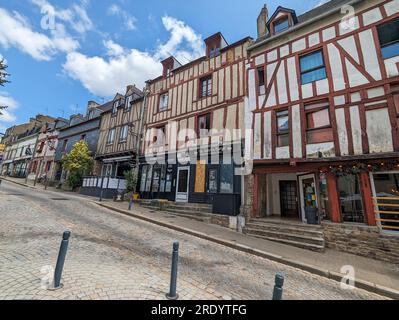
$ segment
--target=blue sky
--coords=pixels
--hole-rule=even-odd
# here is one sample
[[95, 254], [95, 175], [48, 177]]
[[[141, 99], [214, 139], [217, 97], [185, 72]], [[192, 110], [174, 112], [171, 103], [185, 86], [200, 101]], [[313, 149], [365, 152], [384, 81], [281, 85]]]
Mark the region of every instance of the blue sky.
[[[11, 125], [21, 123], [39, 113], [67, 117], [76, 111], [84, 113], [88, 99], [101, 103], [119, 91], [123, 92], [126, 85], [135, 83], [140, 88], [144, 85], [144, 81], [158, 75], [161, 71], [159, 61], [171, 54], [175, 55], [183, 64], [203, 54], [203, 39], [219, 30], [223, 33], [228, 42], [232, 43], [247, 36], [256, 37], [256, 19], [266, 0], [205, 0], [199, 1], [167, 0], [77, 0], [73, 1], [59, 0], [0, 0], [0, 55], [6, 59], [12, 83], [0, 88], [0, 103], [11, 106], [0, 118], [0, 132]], [[295, 9], [298, 15], [325, 1], [321, 0], [292, 1], [284, 0], [267, 0], [270, 15], [279, 5]]]

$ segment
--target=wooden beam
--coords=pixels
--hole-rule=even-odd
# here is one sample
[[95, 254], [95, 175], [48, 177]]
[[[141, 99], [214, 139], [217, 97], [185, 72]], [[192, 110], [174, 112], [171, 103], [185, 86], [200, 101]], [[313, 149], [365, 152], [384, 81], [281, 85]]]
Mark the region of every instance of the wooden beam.
[[329, 173], [327, 175], [327, 186], [328, 190], [330, 207], [331, 213], [331, 221], [335, 223], [340, 223], [341, 221], [341, 215], [340, 202], [337, 187], [336, 175]]
[[369, 174], [366, 172], [361, 172], [359, 176], [360, 176], [360, 182], [363, 195], [365, 214], [368, 225], [372, 226], [376, 226], [375, 211], [374, 209], [373, 196], [370, 183]]

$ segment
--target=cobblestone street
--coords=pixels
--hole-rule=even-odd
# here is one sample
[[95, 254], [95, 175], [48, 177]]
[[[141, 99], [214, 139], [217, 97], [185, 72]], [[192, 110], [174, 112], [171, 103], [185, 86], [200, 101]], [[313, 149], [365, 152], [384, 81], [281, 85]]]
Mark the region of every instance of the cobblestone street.
[[[178, 290], [181, 299], [271, 299], [275, 272], [283, 272], [285, 276], [284, 299], [382, 299], [382, 297], [360, 289], [342, 290], [337, 282], [271, 261], [247, 254], [216, 244], [158, 226], [121, 215], [98, 206], [86, 199], [71, 195], [48, 191], [38, 191], [3, 182], [0, 189], [0, 299], [164, 299], [169, 285], [172, 243], [176, 240], [180, 242], [180, 254]], [[64, 286], [60, 291], [49, 291], [41, 287], [41, 279], [46, 275], [40, 272], [44, 266], [55, 265], [62, 233], [67, 228], [72, 234], [62, 281]]]

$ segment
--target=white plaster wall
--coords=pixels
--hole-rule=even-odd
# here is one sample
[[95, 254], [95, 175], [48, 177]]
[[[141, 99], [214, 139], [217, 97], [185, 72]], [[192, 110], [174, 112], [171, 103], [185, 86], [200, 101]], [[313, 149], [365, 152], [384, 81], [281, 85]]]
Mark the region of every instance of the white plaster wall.
[[277, 73], [277, 82], [279, 98], [279, 103], [282, 104], [286, 103], [288, 102], [287, 91], [286, 81], [285, 70], [285, 64], [283, 63], [281, 63], [280, 67]]
[[261, 159], [261, 115], [260, 113], [256, 113], [255, 115], [254, 132], [254, 159]]
[[348, 139], [347, 130], [345, 122], [345, 112], [344, 108], [338, 108], [340, 109], [336, 109], [335, 114], [336, 112], [336, 117], [338, 136], [340, 146], [341, 154], [342, 155], [347, 155], [349, 154], [348, 145]]
[[351, 128], [352, 132], [352, 136], [354, 151], [354, 155], [358, 155], [363, 153], [362, 144], [362, 133], [361, 129], [359, 111], [358, 106], [351, 106], [350, 109]]
[[385, 9], [388, 16], [390, 16], [398, 12], [399, 12], [399, 0], [394, 0], [384, 5]]
[[272, 141], [271, 122], [271, 112], [269, 111], [264, 113], [264, 158], [267, 159], [271, 159], [272, 157]]
[[276, 159], [289, 159], [290, 157], [289, 146], [284, 146], [286, 147], [277, 147], [276, 150]]
[[318, 154], [320, 151], [323, 155], [323, 157], [334, 157], [335, 155], [335, 149], [334, 142], [327, 142], [325, 143], [311, 144], [307, 144], [306, 147], [306, 153], [308, 158], [318, 158]]
[[388, 108], [383, 109], [379, 109], [366, 111], [367, 135], [368, 133], [369, 148], [371, 153], [388, 152], [393, 152], [392, 130], [389, 117]]
[[377, 22], [382, 19], [382, 15], [380, 10], [381, 9], [377, 7], [364, 13], [363, 16], [363, 24], [366, 26], [371, 24]]
[[398, 76], [399, 74], [398, 68], [396, 64], [399, 63], [399, 56], [398, 56], [391, 58], [384, 61], [387, 74], [388, 77], [391, 77]]
[[361, 47], [363, 53], [365, 68], [368, 73], [376, 80], [381, 80], [382, 78], [378, 60], [376, 48], [374, 42], [373, 34], [371, 29], [360, 32], [359, 35]]
[[337, 91], [345, 89], [345, 83], [343, 75], [343, 71], [342, 67], [341, 58], [338, 50], [335, 46], [334, 44], [329, 44], [328, 47], [329, 56], [330, 64], [334, 68], [331, 68], [333, 82], [335, 91]]
[[292, 106], [292, 123], [293, 145], [293, 154], [294, 158], [302, 158], [302, 138], [301, 125], [300, 110], [300, 106], [298, 105], [294, 105], [296, 106]]
[[297, 75], [296, 64], [295, 57], [292, 57], [287, 59], [288, 77], [291, 100], [294, 101], [298, 100], [299, 98], [298, 78]]

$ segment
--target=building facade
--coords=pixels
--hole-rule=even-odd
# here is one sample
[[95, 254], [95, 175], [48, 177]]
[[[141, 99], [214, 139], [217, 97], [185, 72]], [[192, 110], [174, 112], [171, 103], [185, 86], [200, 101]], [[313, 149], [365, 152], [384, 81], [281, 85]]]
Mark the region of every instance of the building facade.
[[295, 11], [281, 6], [269, 17], [265, 7], [258, 19], [258, 38], [249, 48], [250, 60], [248, 64], [248, 98], [245, 111], [245, 126], [253, 130], [252, 143], [247, 143], [247, 153], [253, 161], [253, 173], [246, 177], [244, 212], [248, 221], [258, 218], [276, 217], [292, 219], [306, 223], [312, 223], [312, 212], [318, 212], [318, 222], [323, 224], [327, 245], [347, 251], [371, 256], [380, 255], [387, 259], [398, 259], [398, 240], [389, 236], [399, 232], [399, 134], [398, 130], [399, 104], [399, 1], [345, 1], [333, 0], [300, 16], [296, 16]]
[[[112, 103], [107, 103], [100, 105], [93, 101], [89, 101], [86, 115], [77, 114], [70, 117], [70, 120], [67, 126], [60, 129], [58, 137], [58, 144], [55, 152], [56, 172], [54, 178], [56, 182], [64, 183], [67, 177], [68, 172], [63, 169], [61, 163], [62, 157], [71, 151], [75, 143], [84, 140], [87, 144], [92, 156], [95, 155], [99, 138], [99, 131], [102, 113], [112, 107]], [[99, 174], [100, 168], [100, 163], [95, 162], [93, 170], [94, 174]]]
[[38, 139], [31, 165], [30, 163], [29, 174], [28, 179], [43, 182], [46, 180], [50, 181], [54, 181], [56, 171], [55, 154], [58, 144], [58, 140], [59, 130], [68, 125], [69, 121], [66, 119], [61, 118], [57, 118], [54, 122], [47, 123], [42, 126]]
[[252, 39], [247, 37], [229, 46], [220, 32], [204, 40], [206, 47], [206, 55], [185, 65], [181, 65], [173, 56], [162, 61], [163, 74], [156, 79], [148, 81], [147, 86], [149, 93], [146, 105], [144, 137], [139, 183], [140, 196], [145, 199], [162, 199], [179, 202], [212, 204], [214, 213], [238, 215], [241, 202], [241, 178], [234, 175], [234, 170], [242, 165], [229, 161], [223, 162], [223, 155], [233, 154], [233, 145], [241, 153], [242, 135], [238, 133], [244, 126], [245, 68], [247, 56], [247, 48]]
[[99, 166], [98, 176], [85, 177], [80, 192], [87, 195], [98, 196], [100, 195], [105, 198], [111, 198], [126, 190], [126, 183], [124, 173], [131, 170], [136, 165], [141, 134], [143, 117], [144, 99], [143, 92], [132, 85], [127, 87], [126, 92], [124, 95], [118, 93], [110, 103], [110, 107], [106, 111], [102, 113], [99, 132], [99, 136], [95, 158]]

